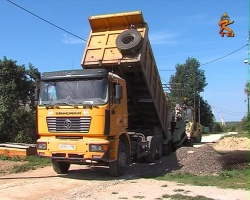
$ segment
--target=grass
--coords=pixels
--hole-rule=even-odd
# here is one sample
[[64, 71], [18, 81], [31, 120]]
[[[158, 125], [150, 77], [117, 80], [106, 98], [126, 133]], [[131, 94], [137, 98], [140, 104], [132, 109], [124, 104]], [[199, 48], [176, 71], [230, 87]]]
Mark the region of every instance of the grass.
[[213, 200], [215, 199], [208, 198], [204, 196], [199, 196], [201, 195], [197, 196], [189, 196], [180, 194], [176, 194], [172, 195], [164, 194], [161, 199], [166, 199], [177, 200], [181, 200], [179, 199], [184, 200]]
[[247, 131], [243, 131], [239, 132], [236, 134], [223, 136], [226, 137], [237, 137], [237, 138], [241, 137], [245, 137], [249, 138], [250, 135], [249, 134]]
[[175, 189], [174, 192], [184, 192], [186, 190], [182, 189]]
[[47, 158], [41, 158], [37, 156], [28, 156], [24, 158], [21, 158], [17, 156], [9, 157], [2, 155], [0, 156], [0, 160], [7, 160], [15, 162], [19, 162], [17, 164], [13, 164], [12, 172], [14, 173], [18, 173], [27, 171], [37, 169], [35, 168], [43, 167], [47, 166], [51, 164], [51, 160]]
[[118, 192], [112, 192], [112, 194], [118, 194]]
[[[246, 131], [238, 131], [240, 132], [236, 131], [238, 133], [236, 134], [231, 134], [223, 136], [224, 137], [238, 137], [236, 138], [241, 137], [245, 137], [250, 138], [250, 134]], [[203, 136], [207, 136], [216, 134], [229, 133], [227, 132], [218, 132], [220, 133], [215, 133], [203, 134]]]
[[4, 155], [0, 155], [0, 160], [7, 160], [16, 162], [24, 160], [20, 157], [18, 156], [7, 157], [9, 156]]
[[135, 198], [141, 199], [145, 198], [145, 196], [132, 196]]
[[161, 177], [156, 177], [157, 180], [175, 181], [181, 183], [194, 185], [203, 186], [215, 186], [223, 188], [242, 189], [248, 190], [250, 189], [249, 180], [249, 169], [245, 169], [243, 170], [222, 171], [219, 175], [220, 176], [197, 176], [185, 173], [168, 173]]

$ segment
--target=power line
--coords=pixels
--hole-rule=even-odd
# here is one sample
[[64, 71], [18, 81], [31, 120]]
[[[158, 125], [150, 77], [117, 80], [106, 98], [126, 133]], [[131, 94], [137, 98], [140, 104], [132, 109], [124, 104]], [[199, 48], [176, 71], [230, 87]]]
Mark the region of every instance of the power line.
[[[249, 45], [247, 44], [237, 49], [230, 53], [223, 56], [210, 61], [206, 63], [201, 64], [200, 66], [206, 65], [216, 61], [224, 58], [229, 56], [230, 55], [234, 54], [235, 53], [245, 47]], [[167, 70], [159, 69], [159, 71], [176, 71], [174, 70]]]
[[[69, 34], [73, 36], [86, 42], [88, 41], [84, 39], [62, 28], [47, 20], [39, 16], [28, 10], [13, 2], [9, 0], [5, 0], [12, 4], [28, 13], [32, 15], [49, 24]], [[206, 63], [199, 65], [201, 66], [209, 64], [216, 61], [224, 58], [230, 55], [231, 55], [236, 52], [247, 46], [249, 44], [247, 44], [234, 51], [226, 55], [213, 60]], [[161, 71], [176, 71], [174, 70], [158, 70]]]
[[246, 115], [247, 112], [242, 112], [230, 111], [224, 110], [220, 108], [213, 106], [212, 107], [214, 110], [215, 111], [220, 114], [222, 113], [227, 115], [236, 116], [241, 116]]
[[159, 69], [159, 71], [176, 71], [174, 70], [169, 70]]
[[88, 41], [74, 34], [73, 33], [62, 28], [47, 20], [39, 16], [28, 10], [13, 2], [9, 0], [5, 0], [12, 4], [28, 13], [34, 16], [47, 23], [67, 33], [73, 36], [86, 42]]
[[199, 65], [201, 66], [209, 64], [216, 61], [224, 58], [235, 53], [245, 47], [249, 45], [247, 44], [234, 51], [226, 55], [213, 60], [206, 63]]

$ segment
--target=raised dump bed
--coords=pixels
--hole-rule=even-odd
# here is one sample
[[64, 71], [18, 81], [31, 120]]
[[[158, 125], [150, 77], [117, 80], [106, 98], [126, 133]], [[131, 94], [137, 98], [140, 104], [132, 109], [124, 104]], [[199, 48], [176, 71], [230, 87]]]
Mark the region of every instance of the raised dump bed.
[[146, 22], [145, 22], [141, 11], [134, 12], [120, 13], [113, 14], [93, 16], [89, 18], [91, 29], [90, 35], [84, 53], [81, 64], [83, 68], [104, 68], [119, 75], [126, 80], [128, 97], [128, 110], [129, 114], [128, 125], [130, 130], [139, 130], [152, 129], [156, 132], [162, 132], [165, 139], [171, 139], [171, 134], [169, 133], [170, 121], [170, 115], [169, 106], [164, 93], [154, 57], [148, 37], [148, 27]]

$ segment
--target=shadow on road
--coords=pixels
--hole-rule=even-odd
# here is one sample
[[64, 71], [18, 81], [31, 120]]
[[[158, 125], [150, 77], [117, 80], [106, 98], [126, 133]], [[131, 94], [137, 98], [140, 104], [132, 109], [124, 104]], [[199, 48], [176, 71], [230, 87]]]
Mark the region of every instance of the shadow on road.
[[0, 180], [10, 180], [25, 179], [43, 179], [48, 178], [59, 177], [57, 175], [47, 176], [13, 176], [13, 175], [10, 177], [0, 177]]
[[164, 157], [163, 156], [160, 160], [156, 160], [155, 163], [132, 163], [126, 167], [124, 176], [118, 177], [110, 177], [109, 170], [108, 166], [92, 166], [84, 165], [86, 166], [76, 165], [72, 166], [69, 170], [68, 174], [64, 174], [60, 175], [57, 174], [53, 171], [52, 166], [46, 167], [47, 173], [45, 173], [43, 169], [38, 169], [43, 171], [40, 175], [38, 170], [31, 171], [19, 174], [11, 174], [4, 176], [0, 176], [0, 180], [17, 180], [34, 179], [59, 178], [65, 178], [81, 180], [98, 180], [102, 181], [111, 180], [117, 180], [145, 178], [152, 178], [162, 176], [164, 176], [166, 173], [173, 172], [180, 169], [181, 167], [178, 162], [175, 151], [168, 156]]
[[155, 163], [132, 163], [130, 166], [126, 167], [126, 170], [124, 175], [120, 177], [111, 177], [109, 173], [109, 170], [107, 166], [104, 167], [100, 166], [87, 166], [86, 168], [82, 169], [73, 169], [69, 170], [69, 173], [64, 175], [59, 175], [60, 177], [65, 178], [69, 178], [81, 180], [112, 180], [127, 179], [148, 178], [152, 178], [156, 177], [163, 176], [167, 173], [175, 171], [180, 169], [181, 167], [179, 164], [175, 153], [173, 153], [166, 157], [163, 157], [159, 160], [155, 161]]

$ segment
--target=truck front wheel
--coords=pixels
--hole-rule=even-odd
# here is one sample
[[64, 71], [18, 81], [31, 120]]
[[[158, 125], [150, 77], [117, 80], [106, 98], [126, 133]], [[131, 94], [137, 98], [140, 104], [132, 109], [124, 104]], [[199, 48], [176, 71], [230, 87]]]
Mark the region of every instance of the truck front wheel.
[[110, 175], [116, 177], [122, 176], [124, 174], [125, 170], [125, 169], [127, 158], [128, 155], [127, 155], [125, 147], [123, 143], [123, 142], [120, 141], [119, 143], [118, 150], [117, 160], [109, 163], [109, 167]]
[[52, 159], [52, 163], [54, 171], [58, 174], [67, 174], [70, 166], [70, 163], [68, 162], [64, 162]]

